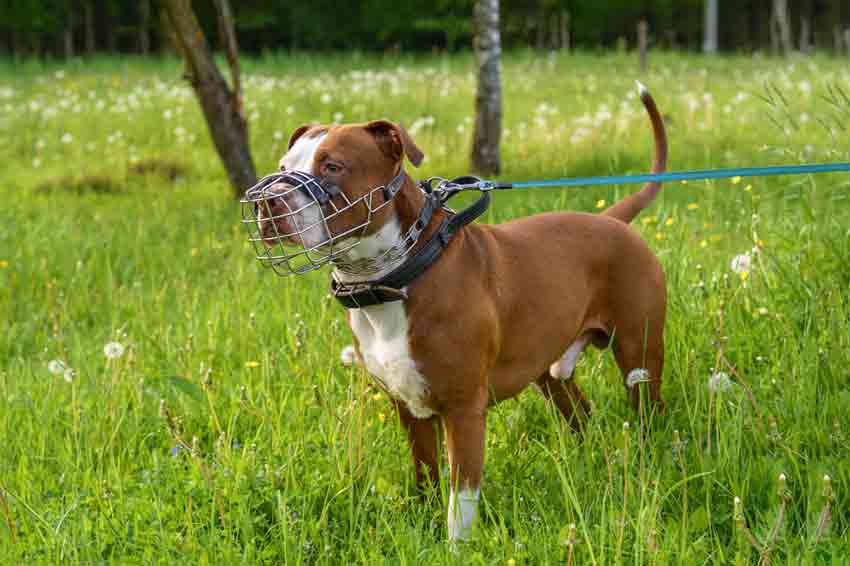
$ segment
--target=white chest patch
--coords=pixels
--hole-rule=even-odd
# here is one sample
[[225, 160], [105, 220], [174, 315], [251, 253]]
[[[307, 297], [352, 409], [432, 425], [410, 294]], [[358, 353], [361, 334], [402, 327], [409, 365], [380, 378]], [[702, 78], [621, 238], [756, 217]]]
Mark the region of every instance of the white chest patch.
[[428, 390], [428, 383], [425, 377], [419, 372], [411, 355], [408, 337], [408, 322], [403, 302], [398, 301], [351, 310], [351, 327], [358, 340], [360, 352], [367, 370], [386, 391], [395, 398], [404, 402], [412, 414], [418, 418], [428, 418], [435, 412], [427, 406]]

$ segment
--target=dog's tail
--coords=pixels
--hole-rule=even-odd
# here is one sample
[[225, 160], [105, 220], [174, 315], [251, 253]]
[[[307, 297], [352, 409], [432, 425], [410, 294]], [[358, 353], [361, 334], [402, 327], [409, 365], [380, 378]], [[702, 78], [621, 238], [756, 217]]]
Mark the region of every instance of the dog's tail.
[[[644, 85], [638, 82], [638, 86], [640, 97], [649, 115], [653, 130], [655, 149], [655, 153], [651, 169], [651, 173], [661, 173], [665, 171], [667, 158], [667, 139], [663, 120], [651, 95]], [[607, 209], [601, 213], [628, 223], [632, 221], [637, 215], [653, 201], [660, 189], [661, 182], [647, 182], [639, 192], [628, 196]]]

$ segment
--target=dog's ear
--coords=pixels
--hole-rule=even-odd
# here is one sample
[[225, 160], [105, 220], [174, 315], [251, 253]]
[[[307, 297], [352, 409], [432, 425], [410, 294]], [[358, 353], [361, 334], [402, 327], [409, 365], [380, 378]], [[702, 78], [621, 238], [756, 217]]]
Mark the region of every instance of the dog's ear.
[[390, 122], [386, 120], [378, 120], [367, 123], [365, 127], [375, 138], [382, 151], [394, 160], [399, 161], [406, 155], [408, 159], [414, 166], [418, 167], [424, 158], [424, 154], [401, 125]]
[[312, 123], [303, 125], [296, 129], [291, 136], [288, 145], [288, 149], [291, 149], [296, 142], [301, 136], [312, 128], [318, 124]]

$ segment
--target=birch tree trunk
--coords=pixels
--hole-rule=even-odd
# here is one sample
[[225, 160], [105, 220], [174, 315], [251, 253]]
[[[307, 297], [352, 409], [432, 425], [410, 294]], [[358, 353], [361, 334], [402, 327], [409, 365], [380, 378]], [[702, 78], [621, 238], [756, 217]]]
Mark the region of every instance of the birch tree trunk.
[[478, 79], [475, 105], [476, 109], [475, 127], [471, 157], [471, 165], [473, 170], [483, 175], [496, 175], [500, 173], [501, 100], [500, 59], [501, 53], [499, 19], [499, 0], [476, 0], [474, 11], [475, 29], [475, 57], [478, 68]]
[[236, 196], [241, 197], [245, 190], [256, 182], [255, 168], [250, 152], [246, 123], [241, 110], [241, 85], [237, 60], [235, 33], [227, 0], [216, 0], [216, 6], [219, 10], [219, 24], [222, 37], [227, 37], [225, 44], [228, 60], [231, 65], [233, 89], [229, 88], [213, 59], [210, 49], [191, 6], [191, 0], [160, 0], [163, 11], [163, 20], [169, 28], [166, 33], [176, 41], [174, 47], [182, 57], [186, 66], [186, 75], [196, 94], [217, 152], [223, 163]]
[[793, 50], [787, 0], [773, 0], [772, 4], [771, 21], [771, 27], [772, 43], [774, 50], [781, 48], [782, 53], [787, 55]]
[[717, 53], [718, 47], [718, 4], [719, 0], [705, 0], [704, 27], [704, 33], [703, 52], [709, 54]]

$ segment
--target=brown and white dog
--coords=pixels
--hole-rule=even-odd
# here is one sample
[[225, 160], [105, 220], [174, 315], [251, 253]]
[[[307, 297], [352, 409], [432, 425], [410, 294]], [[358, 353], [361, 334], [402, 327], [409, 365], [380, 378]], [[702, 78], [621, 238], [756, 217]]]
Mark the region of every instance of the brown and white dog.
[[[471, 224], [458, 231], [438, 261], [406, 288], [407, 299], [350, 310], [348, 317], [354, 336], [354, 354], [394, 401], [410, 442], [418, 483], [437, 482], [440, 424], [444, 431], [450, 468], [451, 486], [447, 531], [451, 540], [468, 538], [476, 515], [484, 458], [487, 408], [535, 383], [556, 405], [572, 428], [579, 431], [591, 408], [572, 377], [577, 360], [589, 343], [601, 348], [611, 345], [632, 405], [639, 404], [638, 383], [647, 383], [649, 401], [660, 406], [666, 295], [664, 274], [657, 258], [628, 223], [656, 197], [660, 185], [653, 182], [599, 214], [564, 212], [540, 214], [498, 225]], [[280, 161], [281, 169], [304, 171], [336, 185], [352, 202], [373, 187], [386, 184], [400, 172], [405, 156], [418, 167], [424, 155], [401, 127], [384, 120], [362, 124], [301, 127], [292, 135], [286, 155]], [[350, 261], [379, 256], [402, 237], [417, 217], [425, 196], [408, 176], [392, 202], [372, 217], [364, 239], [348, 252]], [[666, 137], [663, 122], [649, 93], [641, 86], [640, 95], [651, 121], [656, 146], [652, 172], [663, 172], [666, 162]], [[355, 207], [332, 226], [318, 225], [308, 239], [320, 243], [328, 234], [365, 221]], [[447, 212], [437, 211], [420, 239], [420, 245], [437, 229]], [[272, 238], [278, 229], [260, 218], [261, 232]], [[400, 265], [402, 257], [371, 278], [376, 279]], [[358, 279], [339, 270], [335, 276], [344, 283]]]

